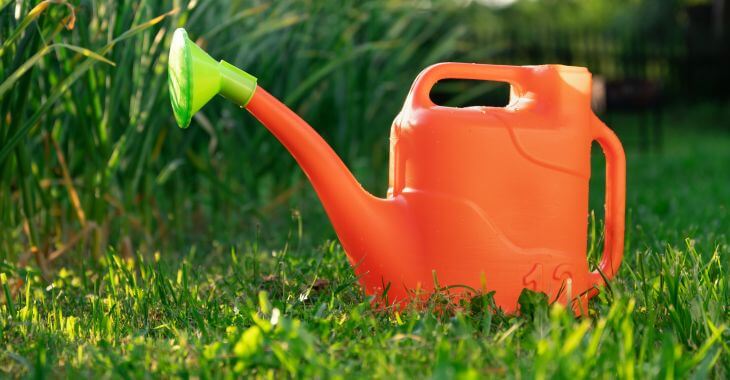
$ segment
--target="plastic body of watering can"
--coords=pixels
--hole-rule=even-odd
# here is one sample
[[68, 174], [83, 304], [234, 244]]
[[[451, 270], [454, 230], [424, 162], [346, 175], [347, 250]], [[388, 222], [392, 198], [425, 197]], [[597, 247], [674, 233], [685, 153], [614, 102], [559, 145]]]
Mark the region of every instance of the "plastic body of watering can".
[[[623, 150], [617, 137], [594, 115], [590, 107], [591, 74], [584, 68], [555, 65], [531, 66], [507, 66], [457, 63], [439, 63], [420, 73], [391, 129], [389, 188], [386, 198], [376, 198], [364, 190], [325, 141], [304, 121], [260, 87], [253, 77], [223, 61], [216, 62], [188, 40], [184, 30], [177, 30], [170, 53], [170, 91], [177, 120], [184, 127], [197, 110], [218, 92], [245, 107], [288, 149], [310, 179], [367, 294], [376, 296], [381, 302], [403, 304], [418, 294], [427, 295], [435, 289], [434, 273], [440, 287], [451, 287], [451, 293], [470, 288], [494, 291], [496, 304], [508, 312], [516, 311], [519, 294], [526, 288], [546, 293], [550, 298], [580, 310], [604, 280], [614, 277], [623, 256], [625, 185], [625, 162]], [[428, 95], [433, 85], [443, 79], [466, 79], [510, 82], [512, 90], [510, 103], [505, 107], [444, 107], [433, 104]], [[589, 271], [586, 253], [591, 142], [598, 141], [606, 156], [606, 211], [604, 252], [597, 271]]]

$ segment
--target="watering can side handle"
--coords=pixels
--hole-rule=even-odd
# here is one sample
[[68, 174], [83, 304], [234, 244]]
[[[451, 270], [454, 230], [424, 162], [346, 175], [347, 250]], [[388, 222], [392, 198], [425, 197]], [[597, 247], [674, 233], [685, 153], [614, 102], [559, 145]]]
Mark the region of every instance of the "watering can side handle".
[[592, 128], [594, 135], [593, 139], [599, 143], [606, 158], [605, 220], [604, 245], [604, 251], [598, 269], [590, 273], [591, 281], [596, 286], [604, 283], [604, 279], [611, 279], [617, 271], [622, 261], [624, 249], [625, 214], [626, 168], [625, 156], [622, 144], [612, 130], [607, 127], [597, 116], [592, 115]]
[[468, 63], [445, 62], [432, 65], [423, 70], [418, 76], [414, 82], [410, 91], [407, 102], [414, 108], [429, 108], [436, 105], [431, 101], [429, 94], [434, 85], [439, 81], [445, 79], [460, 79], [507, 82], [516, 87], [518, 94], [522, 92], [525, 70], [529, 70], [529, 68], [518, 66], [499, 65]]

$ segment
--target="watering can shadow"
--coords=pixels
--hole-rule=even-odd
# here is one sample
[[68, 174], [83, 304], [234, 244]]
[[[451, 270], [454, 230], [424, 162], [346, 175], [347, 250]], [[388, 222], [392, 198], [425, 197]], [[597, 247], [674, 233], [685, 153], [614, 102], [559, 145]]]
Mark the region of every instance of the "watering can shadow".
[[[588, 299], [598, 293], [598, 286], [615, 275], [623, 257], [625, 189], [625, 157], [620, 141], [593, 113], [590, 107], [591, 74], [584, 68], [557, 65], [521, 66], [445, 63], [430, 66], [417, 77], [390, 131], [389, 189], [386, 198], [375, 197], [363, 189], [329, 145], [301, 118], [258, 85], [256, 78], [226, 62], [214, 60], [188, 38], [183, 28], [174, 33], [169, 58], [169, 85], [174, 113], [179, 126], [188, 127], [193, 114], [218, 93], [247, 109], [286, 147], [310, 180], [367, 295], [374, 295], [381, 303], [400, 305], [432, 293], [439, 284], [457, 295], [469, 288], [493, 291], [496, 304], [508, 313], [517, 311], [519, 294], [525, 289], [543, 292], [578, 312], [586, 309]], [[435, 105], [429, 98], [430, 89], [440, 80], [449, 78], [508, 82], [511, 86], [510, 103], [505, 107], [475, 107], [455, 108]], [[591, 143], [597, 140], [606, 156], [606, 202], [604, 252], [597, 270], [589, 271], [586, 251]]]

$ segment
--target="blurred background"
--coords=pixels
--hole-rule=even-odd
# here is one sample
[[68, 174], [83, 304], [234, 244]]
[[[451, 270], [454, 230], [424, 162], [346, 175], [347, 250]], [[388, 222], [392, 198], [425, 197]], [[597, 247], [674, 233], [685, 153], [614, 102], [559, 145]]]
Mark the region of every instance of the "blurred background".
[[[160, 251], [171, 254], [199, 246], [205, 253], [247, 243], [279, 244], [297, 233], [317, 245], [334, 235], [307, 180], [281, 145], [248, 114], [222, 99], [212, 101], [194, 119], [190, 130], [176, 128], [167, 95], [167, 53], [173, 29], [182, 26], [214, 57], [227, 60], [257, 76], [260, 84], [295, 110], [329, 142], [368, 190], [382, 196], [387, 188], [388, 130], [418, 72], [434, 62], [457, 61], [521, 65], [549, 63], [585, 66], [594, 74], [594, 110], [620, 135], [629, 156], [629, 208], [641, 212], [641, 197], [659, 197], [662, 188], [675, 188], [673, 182], [648, 182], [632, 177], [631, 165], [644, 167], [674, 154], [674, 147], [698, 141], [687, 136], [704, 135], [718, 153], [730, 151], [727, 140], [713, 138], [730, 134], [728, 43], [730, 4], [723, 0], [562, 0], [240, 1], [0, 1], [0, 258], [48, 267], [56, 260], [71, 260], [103, 255], [109, 247], [123, 256]], [[453, 106], [507, 104], [507, 85], [488, 82], [444, 81], [431, 94], [438, 103]], [[601, 212], [601, 191], [594, 191], [591, 206]], [[594, 187], [601, 187], [601, 171], [595, 171]], [[640, 186], [649, 186], [639, 197], [630, 194]], [[660, 206], [672, 210], [672, 194]], [[727, 178], [711, 186], [728, 186]], [[599, 169], [600, 149], [594, 149]]]

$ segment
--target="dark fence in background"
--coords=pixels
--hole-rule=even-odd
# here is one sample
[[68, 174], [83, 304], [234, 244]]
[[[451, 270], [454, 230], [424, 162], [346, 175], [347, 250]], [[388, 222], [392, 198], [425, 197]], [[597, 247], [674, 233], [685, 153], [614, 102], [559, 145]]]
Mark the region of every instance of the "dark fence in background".
[[[509, 30], [499, 29], [480, 36], [489, 56], [479, 60], [507, 64], [529, 64], [554, 63], [588, 67], [597, 79], [605, 82], [607, 106], [609, 110], [653, 107], [658, 104], [697, 102], [702, 101], [726, 101], [730, 92], [730, 41], [727, 37], [728, 9], [722, 8], [718, 9], [711, 4], [702, 4], [685, 8], [683, 25], [670, 25], [662, 30], [639, 32], [621, 29], [603, 30], [588, 29], [584, 30], [565, 29], [560, 26], [531, 26]], [[634, 101], [626, 100], [632, 95], [638, 98]], [[650, 97], [657, 99], [638, 99]]]
[[[716, 6], [704, 5], [686, 8], [688, 26], [684, 36], [685, 50], [680, 65], [682, 71], [681, 78], [683, 82], [682, 88], [690, 100], [718, 99], [727, 100], [730, 93], [730, 38], [728, 38], [728, 27], [730, 27], [730, 7], [727, 1], [715, 0]], [[719, 10], [717, 4], [721, 5]]]

